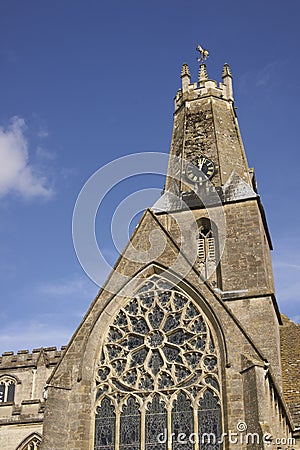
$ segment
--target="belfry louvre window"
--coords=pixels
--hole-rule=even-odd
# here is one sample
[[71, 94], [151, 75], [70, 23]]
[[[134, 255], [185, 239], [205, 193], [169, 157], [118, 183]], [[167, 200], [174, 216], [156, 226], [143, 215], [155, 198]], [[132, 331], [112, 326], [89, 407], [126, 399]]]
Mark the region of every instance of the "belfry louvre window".
[[[196, 303], [182, 291], [164, 279], [154, 276], [143, 285], [134, 298], [129, 299], [119, 310], [108, 329], [100, 355], [96, 377], [97, 390], [95, 408], [95, 427], [94, 450], [101, 450], [178, 450], [199, 450], [203, 449], [218, 450], [222, 449], [220, 438], [222, 431], [222, 413], [220, 383], [220, 357], [216, 338], [209, 322]], [[204, 433], [210, 433], [210, 443], [201, 443]]]
[[199, 229], [198, 239], [197, 237], [198, 255], [199, 261], [200, 263], [204, 263], [208, 261], [212, 261], [215, 262], [216, 260], [216, 244], [214, 235], [212, 230], [207, 228], [203, 226]]
[[0, 379], [0, 402], [12, 402], [14, 401], [15, 389], [16, 381], [12, 378], [8, 377], [4, 377]]
[[198, 221], [197, 249], [197, 265], [203, 279], [205, 280], [209, 279], [212, 284], [221, 288], [221, 280], [219, 260], [218, 245], [217, 230], [213, 223], [212, 225], [208, 218], [203, 218]]

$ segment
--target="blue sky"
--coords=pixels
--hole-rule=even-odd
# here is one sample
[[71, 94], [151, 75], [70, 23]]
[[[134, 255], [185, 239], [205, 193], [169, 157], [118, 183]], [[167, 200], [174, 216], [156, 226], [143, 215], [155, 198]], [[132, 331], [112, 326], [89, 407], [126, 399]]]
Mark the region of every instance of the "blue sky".
[[[66, 344], [98, 290], [81, 269], [73, 248], [71, 231], [72, 213], [76, 199], [85, 181], [100, 167], [112, 160], [133, 152], [168, 152], [172, 128], [173, 98], [180, 84], [180, 71], [183, 61], [188, 63], [195, 82], [197, 75], [196, 46], [199, 42], [211, 51], [207, 65], [210, 77], [220, 81], [223, 63], [228, 62], [232, 68], [238, 118], [250, 166], [255, 166], [259, 189], [266, 211], [274, 247], [273, 256], [277, 296], [281, 311], [300, 322], [299, 295], [300, 290], [299, 183], [299, 78], [300, 4], [297, 0], [282, 2], [272, 0], [246, 2], [234, 0], [208, 2], [167, 0], [146, 2], [142, 0], [112, 1], [11, 1], [1, 3], [0, 34], [0, 217], [0, 248], [1, 322], [0, 351]], [[114, 206], [136, 188], [163, 186], [163, 178], [142, 176], [125, 186], [113, 190], [96, 222], [105, 228], [109, 224]], [[106, 230], [102, 237], [103, 252], [112, 263], [117, 256]]]

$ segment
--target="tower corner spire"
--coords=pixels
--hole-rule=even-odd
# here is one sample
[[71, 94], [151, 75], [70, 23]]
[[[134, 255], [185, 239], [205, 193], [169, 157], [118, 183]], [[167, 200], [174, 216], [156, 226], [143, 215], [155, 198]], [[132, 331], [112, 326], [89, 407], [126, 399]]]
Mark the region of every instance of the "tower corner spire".
[[188, 64], [187, 63], [183, 63], [181, 73], [181, 78], [185, 77], [183, 76], [188, 76], [189, 78], [191, 77]]
[[232, 101], [234, 100], [233, 93], [232, 74], [228, 63], [225, 63], [223, 67], [222, 76], [222, 78], [225, 90], [225, 94], [227, 99]]
[[182, 65], [181, 76], [180, 74], [182, 81], [182, 92], [184, 93], [188, 90], [188, 86], [189, 86], [191, 80], [191, 76], [187, 62]]
[[230, 76], [232, 79], [232, 75], [230, 67], [228, 63], [225, 63], [223, 67], [222, 76], [223, 79], [228, 76]]

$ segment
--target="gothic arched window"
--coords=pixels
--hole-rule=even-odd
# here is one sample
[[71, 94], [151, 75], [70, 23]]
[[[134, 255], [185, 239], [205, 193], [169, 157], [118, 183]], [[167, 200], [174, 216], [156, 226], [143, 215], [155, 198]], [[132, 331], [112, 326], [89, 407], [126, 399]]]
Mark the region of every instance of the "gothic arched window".
[[102, 450], [114, 450], [115, 428], [115, 416], [114, 407], [108, 398], [103, 398], [101, 403], [97, 410], [96, 421], [95, 447], [95, 449]]
[[220, 287], [220, 275], [218, 241], [217, 230], [210, 220], [206, 218], [201, 218], [198, 222], [197, 249], [198, 261], [198, 267], [204, 280], [210, 280], [213, 285]]
[[[203, 398], [199, 401], [198, 422], [198, 427], [199, 435], [202, 436], [201, 445], [202, 443], [201, 449], [218, 449], [222, 448], [220, 444], [222, 434], [221, 419], [221, 409], [219, 403], [210, 390], [208, 390], [204, 393]], [[215, 438], [214, 442], [211, 442], [211, 437]], [[209, 446], [213, 443], [214, 447]]]
[[18, 450], [37, 450], [40, 448], [41, 440], [41, 436], [37, 433], [33, 433], [23, 441], [17, 449]]
[[140, 450], [140, 437], [141, 433], [140, 424], [140, 412], [139, 405], [135, 397], [129, 397], [126, 404], [124, 404], [121, 412], [120, 423], [120, 450]]
[[163, 402], [158, 394], [155, 394], [152, 398], [150, 403], [147, 406], [146, 414], [145, 419], [145, 450], [166, 450], [167, 448], [166, 443], [158, 443], [157, 438], [157, 430], [163, 430], [167, 429], [167, 412], [165, 403]]
[[3, 376], [5, 377], [0, 378], [0, 402], [13, 402], [14, 400], [15, 391], [16, 381], [14, 378], [7, 376]]
[[210, 447], [198, 445], [194, 436], [196, 432], [200, 443], [202, 433], [215, 433], [217, 441], [222, 431], [220, 380], [220, 358], [215, 336], [208, 320], [193, 300], [175, 286], [155, 275], [140, 288], [135, 297], [128, 300], [118, 311], [108, 329], [100, 355], [96, 377], [97, 388], [94, 450], [144, 450], [222, 449], [221, 445], [215, 444]]
[[[193, 410], [190, 399], [182, 392], [180, 390], [176, 399], [173, 404], [172, 413], [172, 432], [174, 437], [173, 441], [173, 446], [174, 450], [182, 449], [182, 445], [180, 441], [181, 440], [180, 435], [188, 437], [191, 436], [194, 431], [193, 416]], [[188, 439], [183, 439], [187, 441], [184, 448], [193, 450], [193, 443]]]

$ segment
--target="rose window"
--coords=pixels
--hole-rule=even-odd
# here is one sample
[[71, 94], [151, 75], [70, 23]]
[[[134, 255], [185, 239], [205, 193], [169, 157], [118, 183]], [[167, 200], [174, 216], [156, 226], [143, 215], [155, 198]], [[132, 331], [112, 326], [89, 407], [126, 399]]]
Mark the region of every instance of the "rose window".
[[[130, 421], [134, 414], [138, 419], [146, 422], [142, 430], [152, 429], [148, 423], [152, 416], [149, 411], [157, 409], [155, 420], [166, 424], [168, 411], [171, 416], [173, 429], [177, 423], [181, 426], [186, 418], [186, 430], [194, 431], [196, 416], [193, 412], [193, 408], [199, 409], [201, 404], [202, 417], [208, 414], [211, 427], [221, 433], [219, 373], [218, 354], [210, 325], [196, 303], [185, 294], [164, 280], [154, 277], [141, 288], [133, 299], [129, 299], [112, 320], [102, 350], [96, 377], [97, 387], [97, 404], [95, 450], [120, 450], [131, 449], [140, 448], [140, 440], [145, 440], [145, 449], [168, 449], [168, 447], [159, 445], [155, 440], [141, 434], [140, 429], [134, 431], [131, 438], [126, 438], [123, 423]], [[101, 445], [100, 430], [109, 429], [110, 438]], [[204, 398], [215, 406], [205, 409]], [[127, 418], [126, 413], [131, 408], [133, 412]], [[107, 428], [108, 418], [110, 416], [111, 426]], [[153, 426], [153, 433], [157, 432], [157, 427]], [[194, 449], [193, 444], [184, 447]], [[119, 438], [115, 439], [115, 434], [120, 434]], [[122, 438], [126, 442], [121, 446]], [[210, 448], [222, 448], [218, 446]]]

